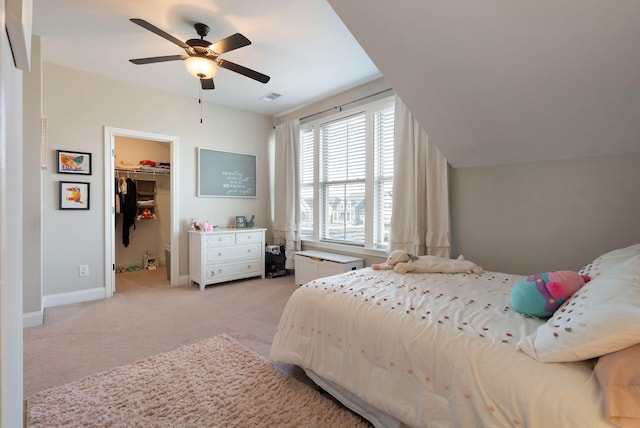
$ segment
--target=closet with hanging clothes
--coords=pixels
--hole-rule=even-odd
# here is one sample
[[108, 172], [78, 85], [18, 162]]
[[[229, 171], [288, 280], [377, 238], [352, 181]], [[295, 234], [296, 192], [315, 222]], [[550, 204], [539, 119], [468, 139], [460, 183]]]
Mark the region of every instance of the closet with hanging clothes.
[[167, 264], [165, 247], [171, 240], [171, 226], [170, 145], [163, 142], [123, 137], [117, 137], [115, 141], [114, 166], [116, 218], [115, 233], [115, 257], [116, 273], [143, 269], [150, 258], [158, 262], [153, 267], [165, 268]]

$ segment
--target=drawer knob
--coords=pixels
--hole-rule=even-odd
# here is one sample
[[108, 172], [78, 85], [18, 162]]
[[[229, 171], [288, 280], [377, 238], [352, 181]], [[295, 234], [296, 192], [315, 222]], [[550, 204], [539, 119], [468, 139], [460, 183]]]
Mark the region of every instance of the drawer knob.
[[220, 252], [219, 251], [218, 256], [221, 256], [223, 254]]

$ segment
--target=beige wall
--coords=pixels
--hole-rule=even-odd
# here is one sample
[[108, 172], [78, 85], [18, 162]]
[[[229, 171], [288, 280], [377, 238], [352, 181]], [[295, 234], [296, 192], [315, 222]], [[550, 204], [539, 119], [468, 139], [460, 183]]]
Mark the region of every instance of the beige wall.
[[593, 258], [606, 251], [640, 242], [640, 153], [584, 158], [559, 161], [525, 163], [501, 166], [451, 169], [450, 187], [453, 244], [455, 255], [460, 254], [489, 270], [523, 274], [530, 274], [560, 269], [577, 270]]
[[[197, 100], [156, 91], [53, 65], [46, 63], [44, 76], [45, 114], [49, 116], [50, 129], [49, 152], [59, 148], [94, 152], [94, 173], [89, 179], [92, 184], [92, 209], [90, 213], [67, 213], [58, 211], [55, 184], [60, 177], [50, 172], [45, 173], [43, 204], [45, 223], [43, 230], [44, 251], [43, 270], [45, 295], [102, 286], [103, 239], [101, 235], [104, 207], [100, 206], [103, 195], [102, 126], [111, 126], [180, 137], [180, 222], [185, 231], [190, 217], [225, 225], [236, 216], [257, 213], [257, 226], [270, 228], [271, 194], [269, 179], [259, 180], [258, 199], [195, 198], [197, 150], [199, 146], [258, 154], [258, 176], [270, 177], [273, 158], [273, 134], [271, 125], [293, 117], [301, 117], [389, 88], [381, 79], [273, 119], [225, 107], [205, 105], [204, 124], [200, 126]], [[453, 253], [463, 255], [491, 270], [523, 274], [558, 269], [578, 269], [590, 259], [613, 248], [640, 242], [640, 203], [636, 189], [640, 179], [640, 153], [636, 154], [451, 170], [451, 200]], [[180, 274], [187, 275], [187, 235], [181, 230], [179, 249], [181, 253]], [[78, 248], [64, 243], [67, 227], [79, 227], [78, 233], [82, 238]], [[77, 278], [76, 264], [88, 263], [92, 273], [89, 278]], [[366, 259], [368, 264], [382, 260], [370, 254]]]
[[24, 250], [24, 260], [28, 261], [24, 266], [23, 308], [25, 314], [37, 314], [41, 312], [42, 278], [42, 213], [41, 204], [43, 195], [42, 188], [40, 157], [42, 136], [41, 118], [42, 94], [42, 65], [40, 61], [40, 37], [32, 37], [32, 56], [30, 72], [24, 72], [24, 118], [23, 165], [22, 174], [28, 197], [24, 199], [23, 226]]
[[[179, 274], [185, 277], [188, 273], [188, 237], [187, 228], [190, 216], [223, 225], [227, 224], [238, 215], [256, 214], [256, 227], [269, 227], [269, 195], [268, 180], [259, 180], [256, 199], [196, 198], [197, 146], [256, 154], [258, 162], [257, 177], [268, 177], [268, 147], [272, 138], [272, 122], [270, 117], [208, 103], [203, 106], [204, 123], [200, 124], [200, 106], [197, 99], [162, 92], [51, 64], [45, 62], [43, 77], [43, 113], [49, 118], [49, 157], [55, 166], [55, 149], [86, 151], [93, 154], [93, 172], [91, 176], [72, 176], [79, 181], [88, 181], [91, 186], [91, 209], [87, 211], [62, 211], [58, 209], [58, 181], [70, 177], [50, 169], [43, 174], [43, 296], [49, 296], [64, 293], [84, 291], [104, 287], [105, 265], [105, 247], [104, 224], [106, 216], [104, 188], [104, 147], [103, 134], [105, 126], [178, 137], [179, 167], [179, 203], [180, 238], [175, 249], [180, 255]], [[77, 266], [81, 264], [89, 264], [89, 277], [78, 277]]]

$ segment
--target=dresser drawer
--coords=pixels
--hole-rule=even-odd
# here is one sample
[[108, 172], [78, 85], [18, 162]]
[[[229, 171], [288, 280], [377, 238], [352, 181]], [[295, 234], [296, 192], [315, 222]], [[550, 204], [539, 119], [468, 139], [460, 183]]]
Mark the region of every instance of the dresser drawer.
[[218, 278], [231, 277], [241, 274], [261, 274], [263, 267], [259, 258], [254, 260], [246, 260], [241, 262], [220, 264], [221, 265], [207, 265], [206, 270], [206, 279], [210, 280]]
[[236, 236], [236, 242], [239, 244], [257, 243], [261, 243], [262, 241], [262, 236], [263, 236], [262, 232], [247, 232], [245, 233], [237, 233]]
[[204, 236], [204, 245], [208, 248], [213, 247], [217, 247], [235, 245], [236, 242], [234, 233], [229, 233], [227, 234], [217, 234], [209, 236]]
[[224, 262], [232, 261], [240, 259], [250, 259], [259, 258], [261, 255], [261, 251], [263, 251], [259, 242], [256, 242], [255, 244], [232, 246], [227, 247], [209, 248], [206, 250], [205, 257], [205, 264]]

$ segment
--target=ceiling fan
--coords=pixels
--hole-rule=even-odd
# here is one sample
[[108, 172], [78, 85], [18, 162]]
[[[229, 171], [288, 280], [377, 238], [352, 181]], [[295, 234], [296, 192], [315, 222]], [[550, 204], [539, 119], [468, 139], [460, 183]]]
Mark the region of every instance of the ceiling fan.
[[237, 33], [213, 43], [203, 39], [209, 32], [209, 26], [198, 22], [194, 26], [200, 39], [189, 39], [185, 43], [146, 21], [138, 18], [131, 18], [130, 21], [154, 33], [179, 46], [185, 50], [186, 55], [174, 55], [133, 59], [128, 60], [137, 65], [178, 60], [184, 60], [188, 72], [194, 76], [200, 79], [202, 89], [215, 89], [213, 78], [216, 74], [219, 67], [233, 71], [265, 84], [270, 80], [269, 76], [232, 62], [219, 58], [220, 54], [252, 44], [243, 34]]

